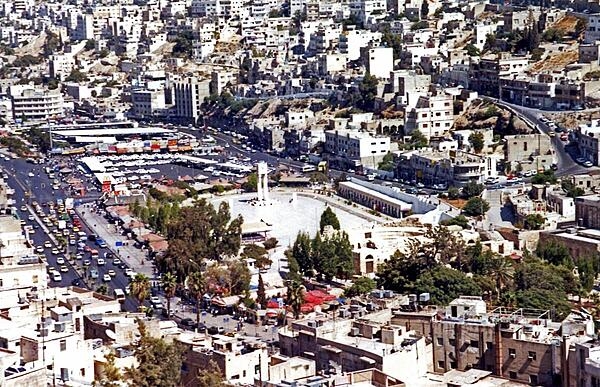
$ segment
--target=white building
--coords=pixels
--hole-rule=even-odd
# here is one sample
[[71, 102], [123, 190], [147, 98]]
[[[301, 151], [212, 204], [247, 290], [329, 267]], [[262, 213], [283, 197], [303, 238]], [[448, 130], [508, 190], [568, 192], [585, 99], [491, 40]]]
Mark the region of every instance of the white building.
[[36, 88], [31, 85], [14, 85], [9, 88], [9, 92], [13, 105], [13, 115], [15, 119], [36, 120], [45, 120], [62, 115], [64, 111], [62, 94], [57, 90], [48, 90]]
[[339, 165], [345, 165], [349, 167], [355, 167], [360, 165], [372, 168], [375, 168], [387, 153], [390, 152], [390, 138], [386, 136], [375, 136], [370, 133], [354, 130], [342, 129], [344, 130], [329, 130], [325, 132], [325, 150], [332, 155], [332, 161], [336, 161]]
[[139, 90], [134, 90], [131, 92], [132, 104], [132, 112], [135, 117], [139, 117], [141, 118], [154, 116], [157, 112], [165, 109], [165, 97], [164, 90], [148, 90], [143, 89]]
[[421, 96], [417, 102], [416, 106], [406, 112], [405, 125], [405, 134], [408, 135], [417, 129], [427, 138], [442, 136], [449, 132], [454, 122], [453, 97], [449, 95], [438, 95], [434, 96], [431, 95], [427, 96]]
[[366, 67], [368, 73], [380, 79], [389, 79], [394, 66], [393, 52], [393, 48], [389, 47], [377, 47], [368, 49], [366, 61]]
[[75, 60], [73, 56], [69, 54], [63, 54], [61, 55], [51, 55], [49, 62], [49, 71], [50, 77], [54, 78], [61, 81], [65, 79], [71, 72], [75, 67]]

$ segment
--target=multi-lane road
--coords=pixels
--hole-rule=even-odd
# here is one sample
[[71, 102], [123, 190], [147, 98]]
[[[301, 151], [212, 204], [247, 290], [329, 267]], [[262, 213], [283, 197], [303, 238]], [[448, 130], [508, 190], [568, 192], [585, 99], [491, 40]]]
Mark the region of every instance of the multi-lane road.
[[[52, 190], [52, 182], [43, 171], [44, 164], [30, 164], [20, 158], [8, 161], [2, 160], [0, 164], [8, 176], [8, 185], [15, 190], [14, 198], [19, 216], [26, 224], [34, 226], [34, 233], [29, 236], [34, 246], [43, 246], [44, 242], [53, 240], [46, 231], [51, 231], [40, 222], [40, 218], [33, 213], [30, 204], [27, 211], [20, 211], [21, 206], [36, 201], [41, 204], [58, 199], [64, 199], [66, 195], [63, 190]], [[75, 261], [77, 266], [82, 267], [84, 259], [89, 259], [91, 263], [88, 269], [87, 274], [93, 269], [97, 269], [99, 277], [89, 284], [96, 287], [104, 283], [108, 287], [110, 296], [115, 288], [125, 289], [129, 282], [129, 278], [125, 276], [124, 269], [114, 266], [111, 259], [107, 259], [105, 265], [97, 266], [97, 260], [91, 259], [89, 252], [83, 252], [83, 259]], [[84, 278], [86, 274], [82, 269], [79, 274], [71, 262], [66, 258], [65, 263], [69, 270], [65, 273], [61, 273], [62, 280], [57, 282], [50, 279], [49, 286], [71, 286], [74, 280], [79, 280], [82, 287], [87, 287]], [[51, 248], [44, 248], [44, 254], [47, 259], [48, 266], [58, 269], [61, 265], [56, 263], [57, 258], [64, 257], [66, 253], [56, 254], [51, 254]], [[124, 304], [124, 309], [133, 311], [137, 309], [137, 302], [129, 296]], [[92, 249], [98, 250], [101, 258], [108, 250], [97, 246], [91, 241], [84, 242]], [[101, 279], [110, 270], [114, 270], [117, 274], [111, 277], [111, 281], [105, 282]], [[83, 224], [80, 230], [89, 235], [95, 233]], [[76, 252], [78, 246], [69, 246], [69, 252]], [[84, 200], [93, 201], [95, 195], [82, 199]], [[44, 211], [48, 215], [48, 207], [43, 207]], [[34, 215], [34, 220], [29, 220], [29, 215]], [[31, 196], [27, 198], [26, 192], [30, 192]]]

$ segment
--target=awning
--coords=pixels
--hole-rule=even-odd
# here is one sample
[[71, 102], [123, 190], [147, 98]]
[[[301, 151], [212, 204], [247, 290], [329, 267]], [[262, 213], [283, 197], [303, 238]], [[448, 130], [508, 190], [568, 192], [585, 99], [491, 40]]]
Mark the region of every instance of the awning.
[[360, 361], [361, 360], [369, 364], [375, 364], [376, 362], [376, 361], [370, 358], [363, 356], [364, 357], [360, 357]]
[[342, 350], [338, 348], [328, 345], [324, 346], [321, 348], [323, 349], [330, 352], [338, 354], [342, 352]]

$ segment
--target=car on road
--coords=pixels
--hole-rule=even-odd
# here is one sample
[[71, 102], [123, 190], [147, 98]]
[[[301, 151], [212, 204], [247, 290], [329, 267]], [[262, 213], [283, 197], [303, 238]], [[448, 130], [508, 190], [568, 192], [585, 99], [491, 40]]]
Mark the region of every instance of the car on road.
[[212, 326], [208, 328], [207, 332], [212, 335], [217, 334], [221, 334], [225, 333], [225, 329], [221, 326], [217, 327], [216, 326]]
[[21, 211], [27, 211], [27, 209], [26, 205], [22, 205], [20, 208]]
[[28, 177], [35, 177], [35, 174], [33, 172], [29, 172], [28, 175]]
[[82, 284], [81, 280], [77, 278], [76, 278], [71, 281], [71, 285], [74, 286], [80, 287]]
[[88, 259], [87, 259], [83, 261], [83, 266], [89, 266], [91, 265], [91, 261]]
[[116, 276], [116, 272], [113, 270], [111, 269], [107, 271], [107, 274], [111, 276], [112, 277]]
[[110, 275], [108, 274], [104, 274], [102, 280], [105, 282], [110, 282], [112, 279]]
[[121, 263], [121, 260], [117, 258], [113, 259], [112, 263], [113, 265], [118, 267]]
[[580, 164], [583, 164], [586, 160], [585, 158], [581, 157], [578, 158], [577, 157], [575, 161]]
[[179, 321], [179, 325], [184, 328], [189, 328], [194, 326], [195, 325], [195, 321], [191, 318], [184, 318]]
[[106, 248], [107, 246], [103, 239], [97, 238], [95, 242], [95, 244], [101, 248]]
[[56, 282], [58, 282], [62, 281], [62, 274], [61, 276], [60, 272], [54, 271], [51, 275], [52, 280]]
[[44, 247], [46, 248], [50, 248], [52, 247], [52, 243], [49, 241], [45, 241], [44, 243]]
[[93, 279], [95, 279], [99, 277], [99, 274], [97, 270], [95, 269], [91, 269], [90, 272], [90, 277]]
[[76, 258], [77, 260], [81, 260], [83, 259], [83, 255], [81, 253], [77, 253], [79, 254], [76, 254]]
[[556, 135], [557, 134], [553, 131], [549, 131], [548, 134], [549, 137], [555, 137]]
[[582, 165], [585, 167], [592, 167], [593, 165], [594, 164], [590, 161], [589, 160], [585, 161]]
[[98, 258], [97, 260], [97, 264], [98, 266], [102, 266], [106, 264], [105, 260], [102, 258]]
[[59, 257], [56, 259], [56, 263], [60, 265], [61, 265], [65, 264], [65, 260], [64, 257]]
[[62, 265], [59, 270], [61, 271], [59, 272], [67, 272], [69, 271], [67, 266], [66, 265]]
[[51, 251], [51, 253], [55, 255], [59, 254], [59, 250], [57, 248], [53, 248]]
[[29, 221], [34, 221], [35, 219], [34, 215], [29, 215], [28, 218]]
[[44, 251], [44, 247], [42, 246], [37, 246], [36, 248], [36, 252], [39, 253], [43, 253]]

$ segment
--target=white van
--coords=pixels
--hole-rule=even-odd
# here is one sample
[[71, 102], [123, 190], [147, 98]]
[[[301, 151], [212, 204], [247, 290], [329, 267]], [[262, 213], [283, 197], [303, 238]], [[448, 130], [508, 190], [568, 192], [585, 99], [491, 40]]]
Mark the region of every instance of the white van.
[[124, 302], [125, 300], [125, 293], [122, 289], [116, 288], [118, 289], [114, 289], [114, 297], [120, 302]]
[[375, 174], [370, 174], [366, 175], [368, 181], [374, 181], [376, 176]]

